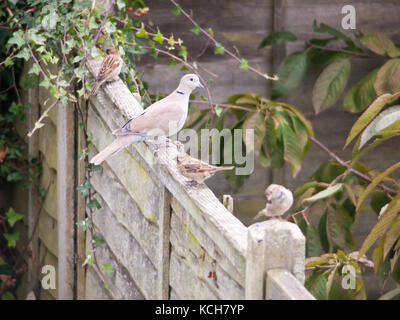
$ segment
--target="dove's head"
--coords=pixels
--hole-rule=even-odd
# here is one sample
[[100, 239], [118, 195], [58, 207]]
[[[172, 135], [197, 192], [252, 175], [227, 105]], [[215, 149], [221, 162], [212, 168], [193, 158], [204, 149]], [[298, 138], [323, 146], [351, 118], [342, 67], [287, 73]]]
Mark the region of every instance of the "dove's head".
[[199, 77], [195, 74], [187, 74], [181, 78], [180, 83], [178, 89], [183, 92], [191, 92], [197, 88], [200, 87], [200, 88], [204, 88], [204, 87], [201, 83]]

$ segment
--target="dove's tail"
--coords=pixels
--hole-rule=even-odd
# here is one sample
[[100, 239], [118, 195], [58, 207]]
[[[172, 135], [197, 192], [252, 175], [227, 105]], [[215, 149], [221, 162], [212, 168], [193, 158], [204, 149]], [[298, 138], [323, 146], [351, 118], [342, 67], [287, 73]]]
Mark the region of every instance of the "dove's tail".
[[119, 137], [109, 145], [101, 151], [90, 160], [90, 163], [92, 163], [96, 165], [100, 165], [104, 160], [113, 155], [117, 153], [126, 147], [135, 142], [137, 142], [143, 140], [143, 137], [139, 136], [131, 135], [129, 136], [121, 136]]

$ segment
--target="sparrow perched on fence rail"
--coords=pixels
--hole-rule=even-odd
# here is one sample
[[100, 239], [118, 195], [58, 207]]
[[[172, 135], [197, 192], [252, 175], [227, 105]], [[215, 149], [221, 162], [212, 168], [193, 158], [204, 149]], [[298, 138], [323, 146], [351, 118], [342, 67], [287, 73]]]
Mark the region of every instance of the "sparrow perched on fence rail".
[[91, 95], [96, 95], [98, 90], [104, 82], [109, 81], [114, 79], [117, 80], [122, 67], [123, 61], [119, 54], [118, 50], [113, 47], [109, 47], [106, 51], [106, 55], [103, 60], [101, 65], [100, 70], [97, 76], [96, 81], [91, 92]]
[[201, 160], [194, 158], [183, 152], [182, 152], [177, 155], [177, 165], [178, 169], [182, 175], [192, 180], [191, 183], [195, 185], [203, 183], [207, 179], [214, 175], [217, 172], [227, 170], [233, 170], [234, 166], [227, 167], [221, 166], [214, 166], [207, 163]]
[[291, 191], [280, 185], [274, 184], [270, 184], [265, 191], [265, 196], [267, 200], [265, 208], [258, 213], [253, 219], [254, 221], [262, 216], [271, 217], [279, 217], [283, 215], [287, 210], [289, 210], [293, 203], [293, 195]]
[[204, 88], [196, 74], [187, 74], [181, 78], [178, 88], [166, 97], [152, 104], [136, 117], [131, 119], [121, 128], [113, 131], [113, 134], [117, 136], [116, 140], [109, 145], [90, 160], [90, 163], [97, 165], [101, 164], [105, 159], [121, 150], [131, 144], [135, 142], [143, 141], [148, 138], [165, 137], [174, 135], [182, 129], [186, 120], [188, 112], [189, 98], [192, 91], [199, 87]]

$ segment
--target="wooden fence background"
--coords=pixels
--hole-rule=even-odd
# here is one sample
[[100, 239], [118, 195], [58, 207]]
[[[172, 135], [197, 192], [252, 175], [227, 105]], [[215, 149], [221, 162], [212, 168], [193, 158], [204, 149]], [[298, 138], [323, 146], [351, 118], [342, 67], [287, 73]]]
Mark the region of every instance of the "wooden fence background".
[[[314, 299], [303, 286], [304, 278], [305, 240], [300, 230], [295, 224], [279, 221], [269, 221], [254, 225], [249, 229], [225, 208], [206, 185], [191, 187], [187, 185], [187, 179], [180, 175], [176, 167], [177, 146], [161, 147], [155, 143], [149, 142], [132, 145], [104, 163], [101, 170], [94, 172], [91, 181], [101, 208], [94, 213], [93, 220], [97, 234], [106, 241], [96, 249], [95, 255], [100, 264], [111, 263], [115, 272], [106, 279], [113, 290], [107, 290], [96, 269], [90, 266], [81, 267], [90, 248], [90, 232], [84, 233], [74, 224], [85, 218], [85, 204], [75, 188], [85, 180], [84, 166], [75, 158], [82, 148], [82, 137], [74, 135], [75, 120], [72, 108], [59, 106], [57, 111], [51, 113], [46, 124], [28, 144], [37, 143], [43, 163], [43, 173], [39, 183], [49, 191], [42, 206], [36, 202], [27, 206], [28, 215], [26, 235], [32, 233], [38, 220], [37, 236], [31, 247], [38, 251], [38, 257], [28, 260], [32, 265], [20, 290], [20, 299], [30, 291], [40, 292], [39, 299], [262, 299], [266, 297], [283, 299]], [[111, 132], [142, 110], [139, 103], [120, 80], [108, 85], [90, 100], [86, 113], [88, 132], [93, 138], [93, 148], [91, 156], [111, 142], [114, 138]], [[40, 279], [42, 265], [51, 265], [56, 267], [58, 277], [57, 288], [53, 290], [45, 290], [40, 285], [32, 288], [32, 278]], [[42, 89], [36, 88], [26, 99], [40, 109], [41, 105], [35, 102], [50, 99]], [[88, 67], [91, 74], [97, 74], [101, 61], [89, 61]]]
[[[247, 243], [247, 225], [256, 212], [264, 206], [263, 190], [273, 181], [293, 188], [305, 181], [320, 163], [329, 157], [313, 147], [305, 159], [301, 174], [293, 181], [289, 169], [269, 170], [259, 167], [239, 193], [235, 194], [235, 215], [230, 214], [216, 198], [232, 192], [223, 177], [217, 175], [207, 182], [211, 190], [202, 185], [196, 192], [181, 185], [182, 179], [169, 167], [167, 155], [161, 152], [158, 163], [153, 161], [152, 147], [140, 144], [129, 148], [107, 162], [100, 173], [96, 172], [92, 180], [103, 208], [97, 212], [94, 223], [106, 242], [98, 251], [100, 262], [112, 261], [116, 272], [112, 278], [113, 284], [119, 288], [124, 298], [226, 298], [227, 291], [235, 298], [244, 298]], [[69, 298], [111, 298], [93, 269], [81, 268], [88, 243], [84, 235], [75, 226], [75, 222], [83, 219], [85, 205], [75, 189], [84, 179], [82, 164], [76, 160], [82, 145], [82, 138], [77, 127], [78, 123], [73, 108], [59, 107], [50, 113], [45, 126], [26, 142], [30, 153], [39, 156], [43, 163], [43, 171], [39, 183], [49, 191], [42, 208], [34, 189], [24, 191], [21, 185], [16, 185], [10, 202], [18, 212], [26, 212], [26, 219], [18, 228], [23, 238], [33, 234], [33, 250], [35, 261], [29, 261], [29, 270], [20, 289], [20, 299], [38, 283], [41, 266], [47, 264], [58, 266], [57, 275], [62, 278], [56, 290], [40, 290], [40, 299]], [[182, 7], [193, 10], [197, 22], [216, 31], [216, 37], [225, 47], [235, 45], [251, 65], [259, 66], [262, 70], [272, 74], [286, 55], [302, 48], [303, 42], [311, 35], [313, 18], [340, 29], [342, 5], [353, 4], [357, 11], [357, 30], [382, 32], [392, 37], [400, 27], [400, 2], [371, 0], [338, 1], [252, 0], [245, 1], [209, 0], [206, 5], [196, 0], [181, 0]], [[319, 71], [312, 70], [305, 83], [284, 99], [300, 108], [312, 122], [317, 137], [338, 154], [347, 157], [342, 148], [346, 135], [357, 117], [343, 111], [340, 100], [337, 106], [317, 116], [313, 114], [309, 92]], [[95, 148], [100, 149], [112, 140], [111, 130], [122, 124], [125, 118], [138, 110], [139, 106], [132, 96], [127, 100], [122, 99], [117, 90], [130, 94], [119, 82], [110, 85], [92, 100], [86, 113], [90, 132], [96, 133], [93, 140]], [[271, 84], [251, 73], [239, 69], [235, 62], [225, 56], [214, 56], [210, 45], [200, 59], [203, 66], [219, 75], [212, 89], [214, 101], [221, 102], [234, 93], [249, 92], [268, 94]], [[166, 35], [170, 31], [183, 39], [194, 56], [202, 51], [204, 43], [190, 32], [190, 23], [183, 18], [166, 13], [172, 8], [168, 1], [148, 1], [152, 18]], [[166, 66], [167, 59], [144, 59], [139, 66], [151, 88], [161, 92], [171, 92], [182, 73], [178, 67]], [[28, 124], [30, 128], [43, 110], [51, 103], [52, 98], [41, 86], [24, 92], [24, 99], [32, 104]], [[255, 50], [263, 37], [273, 30], [286, 30], [294, 32], [298, 37], [298, 41], [271, 49]], [[383, 62], [379, 58], [371, 60], [354, 59], [349, 87]], [[372, 167], [382, 167], [397, 141], [393, 140], [369, 156], [367, 163]], [[360, 243], [376, 218], [372, 211], [356, 223], [356, 247]], [[207, 276], [214, 270], [217, 275], [217, 283]], [[367, 281], [366, 286], [377, 285]], [[35, 226], [40, 210], [39, 223]], [[169, 255], [170, 263], [164, 264]], [[22, 134], [26, 128], [19, 127]]]

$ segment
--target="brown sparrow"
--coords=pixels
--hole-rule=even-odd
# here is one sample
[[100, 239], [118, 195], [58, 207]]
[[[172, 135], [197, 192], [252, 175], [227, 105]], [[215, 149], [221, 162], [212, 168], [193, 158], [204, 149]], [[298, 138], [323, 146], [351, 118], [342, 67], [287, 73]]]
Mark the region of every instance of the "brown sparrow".
[[177, 155], [177, 165], [178, 169], [182, 175], [192, 180], [190, 184], [194, 184], [195, 185], [203, 183], [207, 179], [212, 176], [218, 171], [231, 170], [235, 167], [234, 166], [226, 167], [218, 166], [214, 166], [207, 163], [198, 159], [191, 157], [187, 154], [182, 152]]
[[109, 47], [106, 51], [106, 55], [102, 62], [100, 70], [96, 79], [96, 82], [91, 92], [91, 95], [96, 95], [97, 92], [101, 85], [105, 82], [113, 79], [117, 80], [119, 74], [121, 70], [123, 62], [119, 54], [118, 50], [113, 47]]
[[272, 217], [278, 217], [282, 215], [292, 206], [293, 202], [293, 196], [291, 191], [280, 185], [275, 184], [271, 184], [265, 191], [265, 196], [267, 200], [265, 208], [256, 215], [253, 220], [260, 218], [261, 216]]

